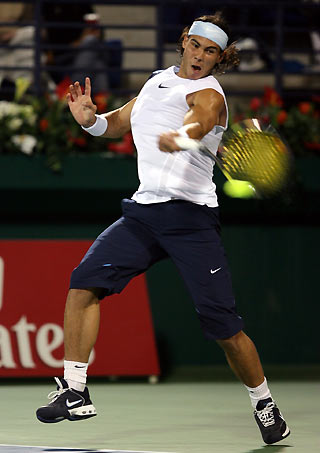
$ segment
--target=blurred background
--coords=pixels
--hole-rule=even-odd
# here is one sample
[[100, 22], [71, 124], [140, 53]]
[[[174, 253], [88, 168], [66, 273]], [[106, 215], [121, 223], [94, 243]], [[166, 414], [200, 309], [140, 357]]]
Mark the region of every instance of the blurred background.
[[[245, 332], [254, 339], [263, 361], [272, 376], [319, 378], [320, 345], [318, 331], [320, 311], [318, 283], [319, 274], [320, 178], [320, 59], [319, 2], [315, 0], [266, 1], [252, 0], [196, 1], [132, 0], [4, 2], [0, 1], [0, 309], [0, 377], [54, 375], [62, 365], [62, 316], [69, 275], [90, 242], [104, 229], [121, 215], [121, 199], [132, 195], [138, 184], [134, 146], [130, 133], [118, 141], [88, 136], [72, 119], [65, 102], [68, 85], [77, 79], [83, 85], [85, 75], [92, 78], [94, 100], [100, 113], [116, 108], [135, 96], [153, 71], [178, 63], [177, 42], [184, 26], [190, 25], [195, 17], [222, 9], [231, 26], [230, 41], [237, 41], [241, 59], [240, 67], [218, 77], [226, 93], [232, 121], [253, 117], [274, 125], [290, 145], [293, 157], [293, 171], [288, 189], [280, 196], [267, 200], [239, 200], [228, 198], [222, 191], [223, 177], [217, 169], [214, 176], [218, 189], [224, 241], [232, 273], [238, 309], [245, 321]], [[127, 313], [127, 323], [133, 328], [126, 340], [112, 339], [124, 342], [117, 360], [129, 366], [110, 368], [105, 356], [96, 375], [113, 376], [161, 375], [165, 378], [196, 376], [215, 378], [231, 376], [220, 348], [203, 339], [191, 300], [177, 271], [171, 261], [164, 261], [151, 268], [144, 278], [142, 289], [131, 290], [118, 297], [126, 306], [137, 307], [144, 296], [147, 302], [139, 309], [116, 313], [113, 325]], [[140, 342], [137, 361], [132, 359], [130, 347], [145, 329], [149, 332], [146, 339]], [[135, 317], [141, 316], [140, 309], [146, 316], [144, 325], [135, 325]], [[136, 362], [153, 365], [137, 369]]]

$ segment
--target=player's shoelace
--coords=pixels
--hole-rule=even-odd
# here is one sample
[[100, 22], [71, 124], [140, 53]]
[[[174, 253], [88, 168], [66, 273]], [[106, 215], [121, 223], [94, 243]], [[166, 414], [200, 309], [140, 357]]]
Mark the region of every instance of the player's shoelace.
[[265, 428], [266, 427], [273, 425], [275, 422], [273, 410], [275, 406], [273, 402], [269, 402], [266, 406], [266, 407], [259, 411], [256, 411], [256, 414], [259, 419]]
[[51, 404], [53, 402], [60, 396], [70, 388], [63, 388], [60, 383], [58, 379], [56, 378], [54, 378], [56, 381], [59, 387], [59, 389], [54, 391], [52, 391], [48, 394], [47, 398], [51, 400]]

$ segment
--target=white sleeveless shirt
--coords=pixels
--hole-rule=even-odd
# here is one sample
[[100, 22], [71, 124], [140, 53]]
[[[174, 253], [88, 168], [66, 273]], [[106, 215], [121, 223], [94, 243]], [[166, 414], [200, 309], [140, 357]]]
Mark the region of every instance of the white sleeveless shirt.
[[176, 130], [183, 126], [184, 117], [189, 109], [186, 99], [188, 94], [205, 89], [212, 88], [223, 96], [226, 105], [227, 119], [225, 127], [216, 126], [201, 140], [207, 148], [216, 153], [224, 131], [227, 127], [228, 121], [228, 110], [224, 93], [218, 81], [212, 76], [194, 80], [179, 77], [176, 73], [177, 68], [172, 66], [156, 75], [147, 81], [138, 96], [131, 114], [131, 125], [133, 137], [137, 149], [138, 171], [140, 186], [131, 198], [137, 202], [144, 204], [157, 203], [177, 199], [184, 200], [211, 207], [218, 206], [216, 191], [216, 187], [212, 180], [214, 164], [210, 157], [201, 152], [189, 150], [170, 153], [160, 151], [158, 144], [160, 134], [172, 130]]

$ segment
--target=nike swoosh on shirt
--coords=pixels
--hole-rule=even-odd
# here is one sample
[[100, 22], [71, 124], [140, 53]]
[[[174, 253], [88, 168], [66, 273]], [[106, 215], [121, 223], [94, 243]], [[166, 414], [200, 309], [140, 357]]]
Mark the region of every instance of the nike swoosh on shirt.
[[158, 88], [171, 88], [167, 86], [163, 86], [161, 82], [158, 86]]
[[82, 402], [82, 400], [78, 400], [71, 402], [70, 403], [68, 399], [67, 398], [66, 403], [67, 407], [72, 407], [80, 402]]

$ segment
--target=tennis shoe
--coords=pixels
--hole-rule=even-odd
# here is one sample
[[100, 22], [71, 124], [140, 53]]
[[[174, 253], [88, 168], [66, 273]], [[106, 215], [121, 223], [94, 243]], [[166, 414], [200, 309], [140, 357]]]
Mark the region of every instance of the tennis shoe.
[[88, 388], [86, 386], [83, 392], [69, 388], [67, 381], [65, 379], [54, 377], [57, 384], [57, 390], [49, 393], [48, 398], [51, 400], [48, 404], [37, 409], [36, 414], [38, 420], [44, 423], [56, 423], [66, 419], [72, 421], [83, 420], [97, 415], [97, 412], [90, 399]]
[[290, 432], [289, 428], [286, 423], [275, 402], [270, 398], [259, 401], [254, 412], [254, 416], [257, 423], [261, 432], [263, 440], [266, 444], [272, 444], [280, 441], [289, 436]]

